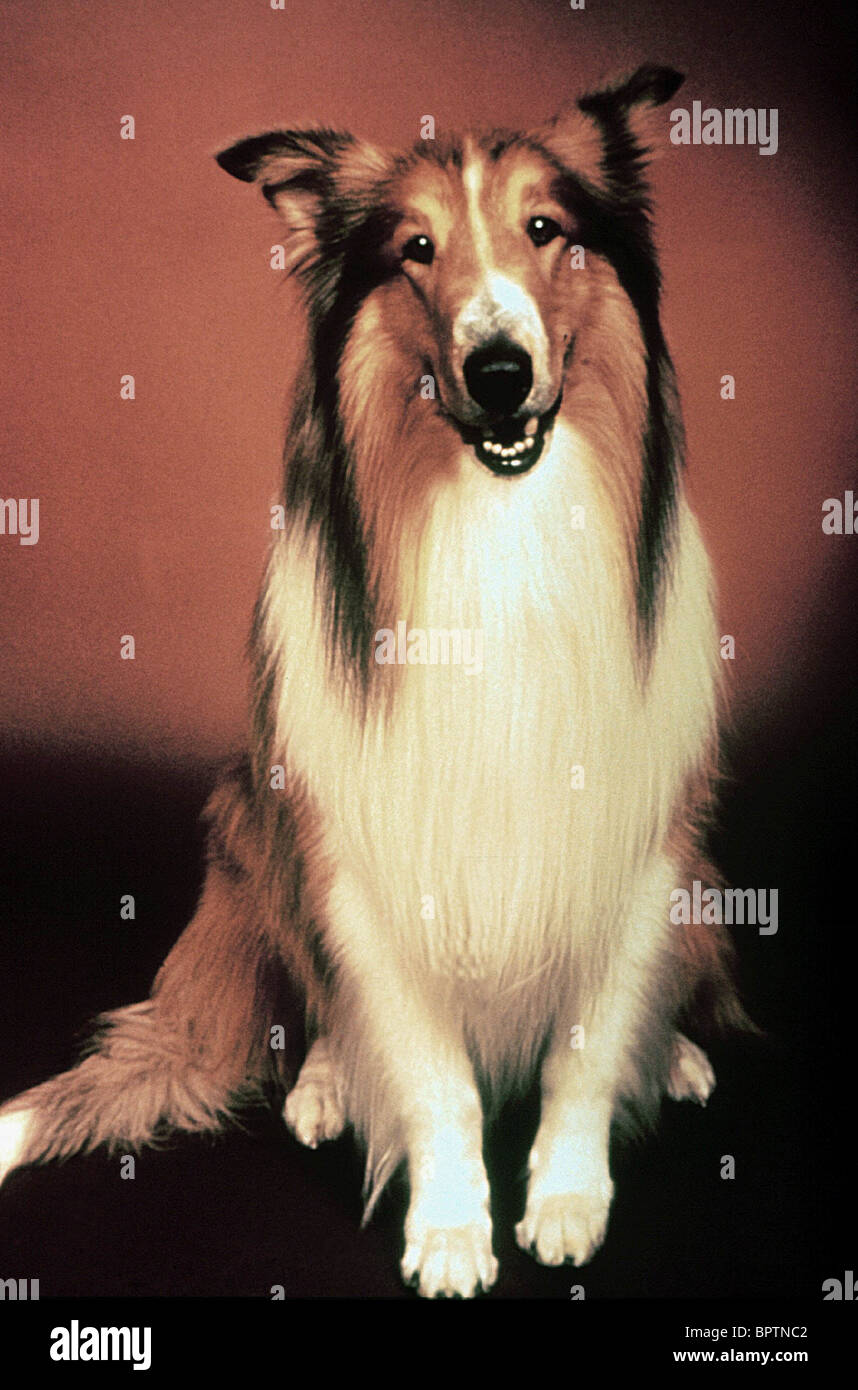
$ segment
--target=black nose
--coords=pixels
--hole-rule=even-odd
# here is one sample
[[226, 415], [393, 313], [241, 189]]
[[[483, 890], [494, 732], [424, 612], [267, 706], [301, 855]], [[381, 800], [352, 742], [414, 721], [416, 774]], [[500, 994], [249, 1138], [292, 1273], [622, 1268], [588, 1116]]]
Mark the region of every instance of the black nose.
[[506, 340], [497, 340], [484, 347], [472, 351], [465, 360], [463, 371], [467, 388], [472, 398], [489, 413], [496, 415], [512, 415], [527, 397], [531, 389], [533, 379], [531, 357], [521, 348]]

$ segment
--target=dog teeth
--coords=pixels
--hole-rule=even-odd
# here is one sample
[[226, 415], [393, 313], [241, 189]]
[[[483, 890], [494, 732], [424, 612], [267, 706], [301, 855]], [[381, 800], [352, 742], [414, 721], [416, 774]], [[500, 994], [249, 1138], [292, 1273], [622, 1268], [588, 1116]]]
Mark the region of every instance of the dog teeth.
[[483, 436], [479, 446], [485, 459], [487, 455], [494, 460], [496, 471], [506, 471], [510, 472], [525, 471], [530, 465], [530, 459], [523, 457], [535, 448], [538, 450], [541, 442], [538, 433], [538, 418], [534, 417], [525, 424], [523, 436], [507, 444], [501, 443], [498, 439], [488, 436]]
[[487, 452], [505, 459], [512, 458], [518, 456], [534, 446], [536, 442], [534, 436], [516, 440], [512, 445], [504, 446], [496, 441], [484, 440], [483, 445]]

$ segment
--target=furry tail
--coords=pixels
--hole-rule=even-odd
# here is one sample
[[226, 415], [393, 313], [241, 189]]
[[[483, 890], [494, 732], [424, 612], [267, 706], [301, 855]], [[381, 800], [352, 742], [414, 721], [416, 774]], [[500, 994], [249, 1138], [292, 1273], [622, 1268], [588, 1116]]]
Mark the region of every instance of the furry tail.
[[207, 1060], [202, 1051], [188, 1045], [190, 1041], [166, 1026], [154, 998], [101, 1016], [91, 1054], [76, 1067], [16, 1097], [0, 1109], [0, 1182], [16, 1166], [70, 1156], [106, 1144], [110, 1150], [136, 1150], [172, 1130], [198, 1131], [218, 1128], [230, 1106], [231, 1097], [242, 1077]]
[[0, 1106], [0, 1183], [15, 1166], [65, 1157], [106, 1144], [110, 1150], [136, 1150], [177, 1130], [193, 1132], [218, 1129], [230, 1112], [259, 1093], [264, 1083], [276, 1079], [283, 1053], [270, 1049], [270, 1025], [285, 1022], [284, 967], [262, 923], [251, 855], [241, 856], [238, 820], [247, 813], [235, 786], [223, 785], [210, 805], [209, 869], [197, 912], [160, 969], [150, 999], [103, 1015], [86, 1057], [75, 1067]]
[[[698, 925], [679, 929], [677, 934], [679, 999], [678, 1015], [680, 1026], [705, 1040], [728, 1037], [733, 1034], [748, 1034], [762, 1036], [762, 1031], [749, 1016], [740, 998], [736, 982], [736, 951], [728, 930], [722, 925]], [[700, 881], [713, 883], [719, 881], [713, 870], [708, 878]]]

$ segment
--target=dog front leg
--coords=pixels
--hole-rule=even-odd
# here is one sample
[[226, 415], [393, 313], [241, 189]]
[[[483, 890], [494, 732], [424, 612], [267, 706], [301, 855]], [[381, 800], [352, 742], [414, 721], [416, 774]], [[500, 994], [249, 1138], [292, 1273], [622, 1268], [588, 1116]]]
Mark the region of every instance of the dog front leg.
[[334, 1029], [347, 1078], [350, 1114], [369, 1145], [370, 1169], [380, 1168], [391, 1150], [406, 1157], [410, 1189], [401, 1272], [406, 1282], [415, 1282], [422, 1296], [470, 1296], [493, 1285], [498, 1266], [493, 1254], [488, 1182], [482, 1156], [482, 1107], [461, 1030], [425, 988], [423, 971], [407, 971], [385, 941], [372, 908], [353, 883], [340, 878], [332, 894], [329, 909], [339, 943], [344, 1005]]
[[[610, 1126], [618, 1096], [632, 1088], [637, 1075], [637, 1052], [653, 1010], [659, 1007], [657, 990], [653, 992], [668, 923], [669, 895], [677, 874], [666, 858], [656, 856], [642, 875], [624, 918], [617, 926], [617, 935], [608, 952], [608, 964], [594, 1001], [562, 1011], [541, 1075], [542, 1105], [541, 1119], [529, 1161], [530, 1172], [525, 1213], [515, 1232], [520, 1246], [533, 1252], [542, 1264], [586, 1263], [604, 1240], [613, 1188], [609, 1167]], [[570, 1045], [570, 1032], [573, 1025], [584, 1025], [574, 1036], [577, 1046]], [[661, 1021], [656, 1019], [656, 1035], [661, 1031]]]
[[418, 1070], [420, 1095], [408, 1097], [405, 1137], [411, 1194], [405, 1226], [405, 1250], [400, 1269], [406, 1282], [416, 1282], [423, 1296], [469, 1296], [494, 1284], [498, 1266], [493, 1254], [488, 1182], [482, 1158], [482, 1112], [465, 1051], [450, 1046], [427, 1029], [421, 1030], [423, 1043], [433, 1057]]

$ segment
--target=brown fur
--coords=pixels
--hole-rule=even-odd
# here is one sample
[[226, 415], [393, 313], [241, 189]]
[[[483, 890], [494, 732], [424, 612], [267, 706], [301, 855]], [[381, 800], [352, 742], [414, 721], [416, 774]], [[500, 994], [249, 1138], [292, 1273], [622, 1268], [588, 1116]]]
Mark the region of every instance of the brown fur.
[[[669, 997], [679, 1025], [703, 1040], [736, 1032], [756, 1033], [760, 1031], [747, 1014], [738, 996], [735, 979], [735, 950], [730, 933], [724, 925], [700, 923], [673, 927]], [[714, 804], [718, 772], [717, 758], [713, 751], [708, 766], [693, 776], [688, 793], [669, 833], [666, 847], [682, 870], [675, 887], [691, 892], [692, 883], [697, 880], [708, 887], [722, 888], [724, 878], [708, 858], [704, 847]]]
[[[246, 142], [224, 156], [229, 171], [258, 182], [285, 220], [290, 268], [305, 277], [321, 351], [343, 264], [336, 258], [377, 197], [394, 213], [387, 254], [402, 252], [402, 240], [428, 223], [439, 249], [435, 275], [412, 266], [410, 289], [393, 278], [343, 310], [343, 352], [336, 362], [335, 421], [345, 438], [326, 438], [311, 394], [319, 385], [319, 361], [308, 363], [284, 497], [294, 514], [330, 507], [333, 520], [346, 527], [352, 503], [360, 524], [338, 572], [327, 551], [319, 566], [334, 608], [349, 586], [360, 591], [355, 608], [367, 631], [410, 615], [413, 577], [406, 571], [432, 490], [460, 465], [462, 444], [443, 409], [468, 423], [461, 373], [445, 331], [474, 284], [479, 246], [467, 234], [460, 180], [445, 167], [481, 151], [484, 165], [481, 205], [496, 261], [539, 305], [549, 332], [552, 371], [564, 388], [562, 409], [590, 446], [605, 504], [598, 509], [633, 613], [642, 573], [657, 596], [660, 573], [640, 546], [649, 498], [640, 444], [657, 397], [666, 396], [664, 434], [681, 445], [681, 428], [671, 417], [673, 383], [667, 360], [651, 375], [661, 342], [653, 327], [657, 280], [645, 282], [636, 311], [609, 256], [588, 249], [585, 270], [571, 274], [559, 257], [574, 233], [569, 208], [551, 199], [563, 165], [574, 166], [601, 196], [600, 215], [623, 195], [640, 212], [643, 194], [629, 195], [630, 168], [640, 162], [633, 148], [612, 173], [606, 166], [603, 141], [583, 106], [533, 137], [492, 136], [462, 151], [420, 150], [396, 162], [335, 132], [290, 132]], [[150, 1000], [104, 1015], [90, 1054], [77, 1067], [8, 1102], [0, 1114], [33, 1110], [33, 1127], [20, 1163], [60, 1157], [100, 1145], [134, 1149], [172, 1130], [213, 1130], [242, 1102], [285, 1080], [283, 1058], [271, 1045], [270, 1027], [287, 1021], [287, 977], [304, 993], [309, 1032], [325, 1030], [330, 1003], [340, 987], [325, 917], [331, 870], [322, 853], [320, 828], [309, 793], [286, 769], [286, 789], [270, 788], [278, 682], [275, 657], [263, 647], [261, 604], [253, 644], [257, 683], [250, 765], [238, 764], [225, 775], [208, 805], [208, 871], [198, 910], [158, 973]], [[654, 1109], [665, 1079], [675, 1024], [707, 1030], [750, 1026], [732, 985], [730, 936], [721, 927], [676, 928], [653, 991], [653, 1005], [628, 1087]], [[696, 776], [666, 846], [688, 879], [716, 883], [700, 847], [715, 780], [712, 767]], [[530, 205], [563, 221], [565, 237], [536, 261], [513, 247]], [[671, 458], [665, 472], [664, 528], [654, 527], [654, 552], [669, 551]], [[443, 388], [435, 401], [420, 396], [419, 381], [432, 365]], [[318, 229], [334, 206], [343, 224], [324, 247]], [[587, 99], [595, 112], [606, 94]]]
[[269, 1082], [283, 1083], [283, 1052], [271, 1048], [270, 1028], [276, 1024], [288, 1025], [295, 1005], [285, 986], [288, 976], [303, 987], [311, 1020], [324, 1018], [324, 979], [333, 971], [310, 907], [319, 878], [314, 879], [312, 824], [300, 795], [269, 794], [267, 822], [257, 814], [248, 768], [242, 763], [226, 773], [207, 806], [209, 868], [197, 911], [158, 972], [150, 999], [100, 1016], [89, 1054], [78, 1066], [14, 1098], [0, 1113], [33, 1109], [37, 1120], [21, 1162], [47, 1161], [106, 1144], [110, 1150], [135, 1150], [174, 1130], [217, 1130], [238, 1105], [257, 1098]]

